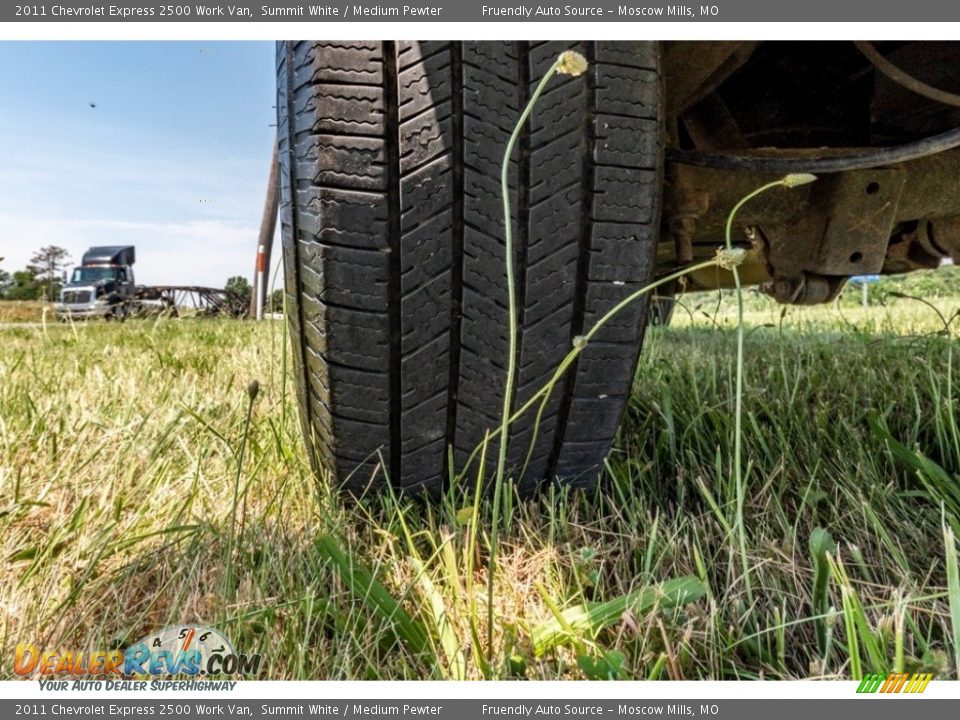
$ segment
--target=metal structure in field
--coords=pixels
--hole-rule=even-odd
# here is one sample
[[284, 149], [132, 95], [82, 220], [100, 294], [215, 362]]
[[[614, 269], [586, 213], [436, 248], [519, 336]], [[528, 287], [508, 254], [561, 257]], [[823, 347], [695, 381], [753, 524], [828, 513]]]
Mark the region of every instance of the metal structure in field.
[[241, 317], [246, 315], [248, 310], [245, 298], [232, 291], [200, 286], [149, 286], [140, 288], [135, 298], [138, 303], [139, 312], [144, 313], [149, 308], [155, 306], [162, 312], [176, 316], [184, 315], [208, 317], [213, 316]]

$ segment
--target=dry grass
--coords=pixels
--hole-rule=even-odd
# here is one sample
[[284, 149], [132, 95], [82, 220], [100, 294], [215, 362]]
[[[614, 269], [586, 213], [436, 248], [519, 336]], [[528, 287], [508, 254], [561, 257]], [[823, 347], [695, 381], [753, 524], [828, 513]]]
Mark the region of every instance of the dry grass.
[[0, 302], [0, 323], [25, 322], [37, 322], [42, 320], [45, 308], [47, 308], [47, 316], [52, 319], [50, 304], [41, 301], [4, 300]]

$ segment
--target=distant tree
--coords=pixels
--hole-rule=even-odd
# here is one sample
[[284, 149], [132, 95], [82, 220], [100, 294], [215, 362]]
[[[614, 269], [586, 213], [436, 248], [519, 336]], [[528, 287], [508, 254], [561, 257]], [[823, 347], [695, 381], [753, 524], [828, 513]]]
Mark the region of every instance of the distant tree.
[[268, 311], [274, 313], [282, 313], [284, 308], [284, 291], [281, 289], [277, 289], [269, 296], [268, 303]]
[[68, 251], [61, 247], [50, 245], [42, 248], [34, 253], [27, 268], [41, 288], [41, 293], [51, 302], [59, 291], [60, 285], [60, 272], [69, 265], [70, 257]]
[[[0, 298], [5, 298], [7, 289], [9, 288], [13, 281], [13, 279], [10, 273], [0, 268]], [[0, 258], [1, 261], [4, 258]]]
[[33, 273], [30, 269], [14, 272], [11, 278], [10, 284], [4, 290], [3, 295], [4, 299], [13, 300], [35, 300], [44, 296], [44, 288], [37, 280]]
[[225, 290], [234, 292], [243, 299], [244, 303], [249, 304], [252, 293], [252, 287], [248, 280], [242, 276], [232, 276], [227, 281], [225, 285]]

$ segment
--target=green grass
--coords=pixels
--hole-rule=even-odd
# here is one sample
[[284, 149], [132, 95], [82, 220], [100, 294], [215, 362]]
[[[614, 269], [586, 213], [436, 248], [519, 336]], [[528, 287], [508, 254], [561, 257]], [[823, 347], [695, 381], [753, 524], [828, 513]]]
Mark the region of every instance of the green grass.
[[[733, 469], [736, 312], [732, 302], [677, 311], [675, 327], [650, 331], [621, 436], [598, 491], [572, 494], [555, 489], [526, 504], [504, 491], [495, 572], [492, 628], [488, 628], [488, 562], [492, 508], [486, 500], [474, 509], [469, 493], [429, 505], [389, 495], [357, 505], [338, 498], [309, 473], [291, 383], [282, 381], [282, 325], [219, 321], [169, 321], [2, 330], [0, 357], [0, 677], [10, 677], [15, 643], [34, 642], [67, 649], [131, 642], [162, 625], [193, 621], [222, 628], [241, 651], [262, 653], [269, 678], [753, 678], [850, 677], [883, 669], [924, 670], [954, 677], [959, 597], [954, 548], [960, 445], [956, 424], [956, 353], [935, 312], [916, 302], [891, 297], [884, 308], [782, 308], [761, 302], [748, 305], [743, 429], [745, 550], [753, 593], [748, 600], [737, 533], [738, 494]], [[260, 382], [239, 467], [252, 379]], [[934, 303], [947, 318], [960, 302], [946, 297]]]

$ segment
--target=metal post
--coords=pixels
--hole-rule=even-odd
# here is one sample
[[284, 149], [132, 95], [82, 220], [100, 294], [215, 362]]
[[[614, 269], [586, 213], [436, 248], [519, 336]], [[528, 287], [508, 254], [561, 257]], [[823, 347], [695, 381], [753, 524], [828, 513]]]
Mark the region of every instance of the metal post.
[[250, 302], [249, 314], [257, 319], [262, 319], [268, 291], [266, 271], [269, 266], [272, 253], [273, 239], [277, 221], [279, 200], [278, 175], [278, 144], [275, 136], [273, 148], [266, 195], [257, 244], [257, 256], [254, 280], [254, 289]]
[[255, 316], [256, 320], [262, 320], [264, 316], [264, 309], [266, 293], [266, 285], [267, 281], [266, 272], [267, 267], [265, 246], [262, 244], [258, 246], [257, 263], [256, 288], [255, 301], [256, 299]]

